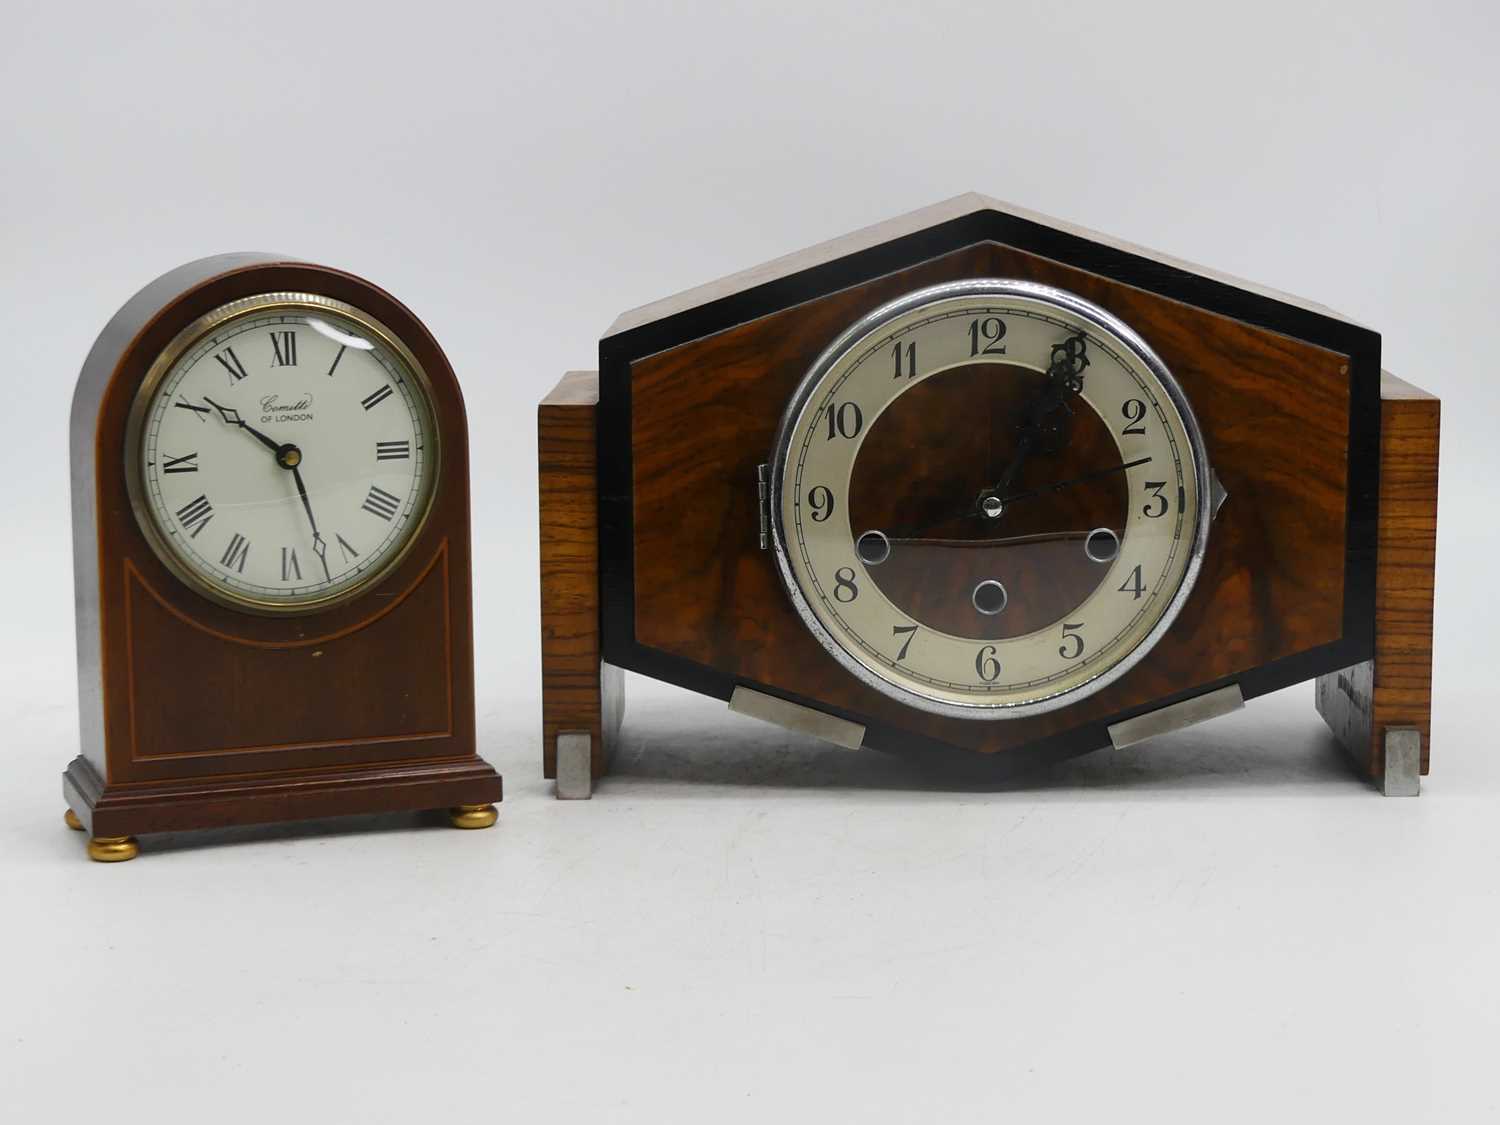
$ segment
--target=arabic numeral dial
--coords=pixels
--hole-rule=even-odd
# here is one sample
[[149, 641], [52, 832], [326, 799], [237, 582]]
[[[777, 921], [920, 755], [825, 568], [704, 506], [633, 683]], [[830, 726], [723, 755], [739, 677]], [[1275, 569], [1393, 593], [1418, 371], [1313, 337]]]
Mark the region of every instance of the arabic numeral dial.
[[1187, 398], [1148, 340], [1080, 296], [1033, 283], [981, 280], [938, 285], [882, 304], [848, 326], [803, 375], [779, 432], [770, 537], [794, 609], [825, 650], [859, 680], [905, 705], [963, 719], [1004, 719], [1067, 706], [1122, 676], [1157, 643], [1186, 599], [1207, 542], [1207, 522], [1200, 514], [1207, 460]]

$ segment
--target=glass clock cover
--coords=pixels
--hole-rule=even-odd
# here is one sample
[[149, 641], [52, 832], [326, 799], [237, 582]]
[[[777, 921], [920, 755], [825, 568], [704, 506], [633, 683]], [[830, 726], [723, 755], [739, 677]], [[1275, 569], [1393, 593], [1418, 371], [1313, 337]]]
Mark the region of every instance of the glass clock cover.
[[877, 310], [846, 331], [815, 363], [786, 410], [772, 467], [771, 530], [780, 570], [798, 611], [824, 647], [860, 678], [889, 695], [925, 710], [967, 717], [999, 718], [1048, 710], [1098, 690], [1143, 657], [1182, 607], [1204, 554], [1209, 524], [1209, 475], [1202, 440], [1188, 401], [1164, 364], [1132, 330], [1104, 310], [1068, 292], [1025, 282], [988, 280], [942, 285], [910, 294]]
[[159, 556], [179, 576], [218, 602], [258, 612], [308, 612], [354, 596], [395, 566], [424, 520], [436, 474], [438, 439], [424, 374], [406, 347], [379, 323], [351, 306], [315, 295], [278, 293], [241, 300], [217, 309], [185, 329], [152, 366], [136, 400], [126, 466], [138, 517]]

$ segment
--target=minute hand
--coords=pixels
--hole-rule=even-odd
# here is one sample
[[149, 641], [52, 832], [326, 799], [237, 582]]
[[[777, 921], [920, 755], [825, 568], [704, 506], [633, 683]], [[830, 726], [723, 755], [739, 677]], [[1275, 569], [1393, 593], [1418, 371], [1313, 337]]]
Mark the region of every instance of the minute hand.
[[[1015, 493], [999, 498], [1003, 506], [1008, 507], [1012, 502], [1062, 490], [1074, 485], [1128, 470], [1150, 462], [1152, 458], [1148, 456], [1132, 461], [1098, 470], [1041, 487]], [[912, 540], [924, 538], [935, 527], [953, 520], [974, 516], [972, 507], [967, 507], [959, 511], [953, 512], [920, 528], [886, 532], [887, 538], [892, 541]]]
[[1002, 504], [1007, 505], [1014, 501], [1061, 490], [1074, 485], [1131, 469], [1150, 462], [1152, 458], [1148, 456], [1136, 460], [1109, 467], [1033, 489], [1008, 495], [1000, 498]]
[[332, 581], [326, 557], [327, 546], [318, 530], [307, 491], [297, 464], [292, 464], [291, 469], [297, 490], [311, 527], [314, 551], [321, 563], [327, 580]]

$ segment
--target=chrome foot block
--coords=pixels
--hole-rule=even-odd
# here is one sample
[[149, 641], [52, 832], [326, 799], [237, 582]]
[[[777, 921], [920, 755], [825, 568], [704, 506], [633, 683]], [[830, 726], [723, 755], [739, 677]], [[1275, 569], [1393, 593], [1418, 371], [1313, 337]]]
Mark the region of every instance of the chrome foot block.
[[587, 732], [562, 732], [557, 738], [556, 797], [561, 800], [589, 800], [592, 794], [591, 735]]
[[1382, 792], [1389, 797], [1415, 797], [1420, 795], [1421, 743], [1420, 731], [1415, 728], [1387, 728], [1384, 740], [1384, 772], [1382, 780]]

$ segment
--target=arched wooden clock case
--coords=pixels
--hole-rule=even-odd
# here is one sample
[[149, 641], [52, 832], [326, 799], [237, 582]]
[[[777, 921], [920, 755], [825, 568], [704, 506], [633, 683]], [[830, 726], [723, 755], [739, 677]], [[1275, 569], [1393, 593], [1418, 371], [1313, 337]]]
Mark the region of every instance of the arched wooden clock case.
[[[1406, 785], [1427, 769], [1438, 401], [1381, 371], [1379, 334], [1325, 308], [1195, 267], [970, 194], [622, 315], [600, 342], [598, 372], [572, 372], [539, 407], [545, 769], [564, 795], [583, 796], [606, 767], [620, 715], [620, 668], [731, 701], [731, 706], [851, 745], [936, 754], [955, 749], [998, 755], [1063, 755], [1135, 741], [1301, 681], [1318, 680], [1317, 705], [1364, 770], [1390, 784], [1395, 753]], [[1218, 485], [1225, 492], [1194, 586], [1173, 623], [1138, 663], [1099, 691], [1049, 711], [989, 722], [926, 712], [874, 689], [828, 652], [800, 619], [765, 542], [779, 423], [799, 385], [842, 332], [907, 294], [979, 279], [1051, 287], [1085, 300], [1136, 331], [1175, 376], [1196, 415]]]
[[[265, 255], [239, 254], [204, 259], [169, 272], [133, 297], [103, 330], [84, 364], [73, 399], [71, 436], [81, 751], [63, 776], [69, 823], [91, 833], [95, 859], [130, 858], [138, 834], [354, 814], [446, 807], [460, 827], [487, 826], [501, 795], [501, 777], [476, 754], [472, 628], [467, 430], [459, 385], [441, 350], [417, 318], [383, 290], [342, 271]], [[128, 420], [143, 379], [168, 344], [199, 317], [243, 298], [285, 292], [322, 295], [361, 310], [393, 331], [423, 370], [441, 451], [424, 522], [391, 568], [352, 597], [301, 614], [259, 614], [209, 599], [171, 570], [149, 543], [126, 482]]]

